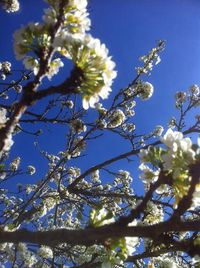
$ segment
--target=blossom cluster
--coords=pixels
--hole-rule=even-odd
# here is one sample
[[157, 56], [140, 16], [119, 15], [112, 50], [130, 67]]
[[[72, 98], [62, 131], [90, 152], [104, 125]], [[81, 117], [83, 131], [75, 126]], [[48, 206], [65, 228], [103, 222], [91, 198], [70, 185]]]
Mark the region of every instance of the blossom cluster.
[[[77, 1], [71, 0], [69, 1], [68, 1], [67, 5], [64, 9], [63, 19], [64, 21], [63, 30], [70, 33], [83, 33], [83, 35], [86, 31], [90, 30], [91, 22], [89, 18], [88, 17], [89, 13], [87, 11], [87, 0]], [[44, 10], [45, 14], [44, 13], [43, 20], [44, 20], [46, 24], [54, 25], [57, 21], [57, 15], [59, 12], [60, 5], [60, 1], [56, 1], [48, 0], [46, 1], [50, 4], [50, 8], [48, 8]]]
[[191, 105], [198, 106], [200, 105], [200, 90], [198, 85], [194, 84], [186, 91], [179, 91], [175, 94], [176, 106], [178, 108], [182, 106], [188, 99], [191, 103]]
[[73, 132], [79, 134], [82, 132], [85, 132], [87, 129], [86, 125], [84, 123], [81, 119], [75, 119], [71, 121], [70, 126]]
[[113, 129], [118, 128], [122, 131], [128, 133], [132, 133], [134, 132], [136, 127], [134, 123], [129, 121], [135, 114], [134, 108], [136, 104], [137, 103], [133, 100], [126, 100], [128, 101], [123, 101], [125, 102], [119, 106], [121, 106], [120, 108], [116, 108], [108, 109], [104, 108], [102, 104], [98, 102], [95, 106], [96, 110], [98, 111], [99, 117], [96, 121], [97, 125], [99, 129]]
[[121, 109], [117, 109], [115, 110], [111, 113], [109, 114], [109, 118], [108, 127], [111, 128], [115, 128], [123, 124], [126, 118], [122, 110]]
[[[45, 73], [50, 80], [54, 74], [58, 74], [59, 68], [63, 66], [63, 63], [60, 58], [55, 52], [57, 52], [62, 56], [64, 56], [73, 61], [77, 68], [81, 69], [82, 75], [76, 88], [82, 96], [83, 100], [83, 107], [86, 109], [93, 106], [98, 102], [100, 97], [104, 99], [107, 98], [111, 90], [112, 81], [116, 77], [115, 64], [108, 54], [108, 50], [105, 45], [101, 43], [99, 39], [95, 39], [91, 35], [86, 33], [90, 28], [90, 21], [88, 17], [87, 6], [87, 1], [76, 1], [70, 0], [64, 5], [62, 21], [58, 22], [62, 25], [53, 37], [52, 34], [52, 30], [60, 18], [60, 1], [46, 1], [50, 4], [50, 8], [46, 9], [43, 17], [44, 23], [30, 23], [26, 26], [16, 31], [14, 35], [14, 48], [17, 59], [24, 59], [23, 61], [26, 68], [33, 70], [34, 74], [37, 75], [42, 67], [41, 64], [44, 60], [48, 60], [48, 67], [45, 71]], [[52, 59], [52, 55], [57, 55], [56, 58]], [[53, 51], [53, 54], [49, 55], [49, 51]]]
[[[115, 265], [122, 265], [124, 260], [129, 256], [131, 256], [135, 251], [137, 246], [140, 240], [136, 237], [123, 237], [125, 238], [114, 239], [109, 241], [109, 247], [107, 250], [107, 255], [102, 265], [102, 267], [111, 267]], [[100, 208], [101, 209], [95, 209], [90, 212], [90, 224], [93, 226], [97, 227], [101, 226], [115, 222], [112, 212], [109, 211], [104, 208]], [[136, 226], [138, 221], [134, 221], [130, 223], [129, 222], [128, 226]]]
[[148, 267], [156, 268], [154, 267], [163, 268], [181, 268], [181, 267], [185, 268], [188, 266], [183, 265], [183, 263], [181, 264], [179, 260], [175, 258], [173, 258], [169, 256], [166, 254], [164, 255], [159, 257], [155, 257], [150, 261], [148, 265], [150, 266]]
[[1, 3], [4, 10], [5, 8], [6, 12], [10, 13], [18, 11], [20, 6], [18, 0], [2, 0]]
[[146, 214], [144, 219], [142, 223], [143, 224], [149, 225], [158, 223], [163, 221], [164, 217], [164, 213], [163, 209], [161, 205], [158, 205], [150, 201], [147, 204], [147, 209], [146, 207], [145, 214]]
[[21, 160], [21, 158], [19, 157], [15, 158], [10, 164], [10, 168], [12, 171], [16, 171], [19, 167]]
[[[158, 180], [160, 172], [160, 167], [162, 164], [163, 169], [167, 174], [171, 174], [173, 181], [172, 186], [176, 200], [175, 205], [186, 195], [189, 189], [191, 178], [189, 171], [189, 166], [195, 162], [198, 154], [198, 150], [195, 151], [192, 146], [192, 140], [188, 137], [184, 137], [182, 133], [177, 131], [173, 131], [172, 129], [168, 129], [164, 136], [161, 138], [161, 142], [166, 146], [166, 150], [159, 148], [152, 148], [150, 147], [146, 150], [141, 150], [140, 155], [140, 159], [142, 163], [139, 168], [144, 172], [140, 176], [144, 181], [146, 183], [150, 183]], [[199, 184], [197, 184], [195, 191], [193, 195], [193, 205], [199, 205]], [[162, 186], [158, 188], [157, 193], [163, 193], [164, 192], [170, 194], [167, 187], [162, 187]], [[147, 162], [151, 163], [154, 167], [153, 169], [146, 165]], [[163, 181], [163, 185], [167, 182]]]
[[9, 75], [11, 72], [11, 63], [7, 61], [3, 62], [0, 62], [0, 79], [5, 80], [8, 74]]
[[145, 82], [140, 80], [136, 83], [130, 86], [126, 89], [124, 93], [126, 97], [137, 96], [141, 98], [141, 100], [147, 100], [151, 97], [152, 97], [154, 90], [154, 88], [152, 84], [148, 82]]
[[116, 75], [116, 71], [114, 70], [115, 64], [108, 55], [108, 50], [103, 43], [102, 45], [99, 39], [95, 39], [89, 34], [70, 34], [67, 32], [63, 32], [56, 37], [53, 44], [61, 53], [68, 58], [73, 60], [77, 67], [81, 69], [83, 73], [83, 78], [80, 83], [77, 89], [78, 89], [83, 98], [83, 106], [86, 110], [90, 107], [94, 107], [95, 103], [99, 102], [99, 96], [103, 99], [107, 98], [111, 89], [112, 82]]
[[[23, 62], [26, 68], [32, 70], [35, 75], [37, 75], [40, 69], [41, 60], [45, 60], [42, 56], [41, 51], [45, 49], [47, 54], [51, 44], [51, 39], [49, 31], [45, 24], [33, 23], [29, 23], [28, 25], [17, 30], [14, 34], [14, 48], [15, 54], [17, 59], [23, 59]], [[51, 60], [48, 67], [46, 74], [49, 79], [54, 75], [58, 73], [60, 67], [63, 67], [63, 63], [60, 58], [56, 58]], [[34, 52], [35, 56], [32, 55]]]
[[150, 50], [150, 52], [146, 55], [140, 57], [140, 59], [144, 64], [144, 66], [142, 67], [136, 67], [136, 72], [137, 70], [138, 75], [145, 74], [150, 74], [153, 68], [153, 65], [157, 65], [161, 60], [159, 54], [164, 48], [165, 42], [161, 40], [160, 42], [159, 40], [157, 47], [154, 48]]

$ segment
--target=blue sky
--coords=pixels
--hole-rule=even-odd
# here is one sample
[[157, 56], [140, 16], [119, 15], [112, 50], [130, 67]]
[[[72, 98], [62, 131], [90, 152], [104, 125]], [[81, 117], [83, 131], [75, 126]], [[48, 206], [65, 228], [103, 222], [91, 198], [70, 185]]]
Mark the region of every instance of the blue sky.
[[[184, 90], [194, 83], [200, 84], [200, 0], [110, 0], [91, 0], [89, 3], [89, 10], [92, 23], [92, 34], [106, 44], [116, 64], [118, 75], [113, 85], [113, 91], [109, 99], [103, 103], [108, 104], [118, 89], [126, 86], [129, 82], [133, 80], [136, 74], [134, 68], [140, 64], [138, 58], [148, 52], [151, 48], [155, 46], [157, 40], [162, 39], [166, 40], [166, 48], [161, 57], [161, 63], [155, 67], [150, 77], [143, 77], [144, 80], [151, 82], [154, 86], [155, 91], [153, 96], [149, 101], [141, 102], [138, 100], [134, 122], [136, 123], [137, 131], [152, 131], [155, 125], [160, 124], [166, 127], [168, 119], [175, 113], [173, 96], [177, 90]], [[0, 14], [0, 34], [1, 38], [0, 43], [0, 61], [7, 60], [14, 62], [13, 68], [19, 68], [21, 63], [13, 60], [12, 41], [12, 33], [22, 25], [26, 25], [27, 22], [41, 20], [42, 10], [46, 5], [43, 1], [37, 0], [24, 0], [20, 2], [21, 4], [21, 10], [15, 14], [7, 14], [1, 11]], [[125, 143], [118, 139], [106, 134], [104, 138], [95, 145], [95, 147], [90, 147], [90, 155], [80, 160], [83, 171], [89, 165], [94, 165], [100, 160], [104, 160], [121, 152], [122, 153], [128, 149]], [[23, 158], [26, 164], [35, 164], [37, 168], [42, 169], [47, 166], [41, 164], [39, 154], [33, 145], [34, 138], [20, 134], [15, 138], [16, 142], [13, 147], [12, 156], [14, 157], [20, 154]], [[44, 148], [51, 147], [50, 150], [57, 152], [65, 143], [64, 131], [62, 127], [50, 131], [45, 129], [44, 135], [39, 138], [40, 143]], [[120, 168], [132, 169], [125, 161], [121, 164]], [[62, 70], [60, 77], [68, 72], [67, 68]], [[30, 125], [25, 129], [37, 129], [37, 127]]]

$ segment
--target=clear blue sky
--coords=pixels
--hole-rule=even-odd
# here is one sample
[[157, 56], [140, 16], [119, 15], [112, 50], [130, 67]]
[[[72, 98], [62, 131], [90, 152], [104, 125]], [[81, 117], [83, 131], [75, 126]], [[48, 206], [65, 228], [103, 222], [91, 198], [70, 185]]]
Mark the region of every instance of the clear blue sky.
[[[111, 98], [119, 88], [125, 87], [136, 75], [134, 68], [139, 64], [138, 58], [148, 52], [156, 44], [156, 40], [162, 39], [166, 40], [166, 48], [161, 57], [161, 63], [155, 67], [150, 77], [143, 78], [153, 84], [155, 91], [153, 97], [147, 102], [138, 102], [136, 109], [136, 115], [134, 119], [138, 131], [151, 131], [158, 124], [162, 124], [166, 127], [168, 119], [174, 112], [174, 104], [173, 97], [175, 92], [179, 90], [184, 90], [194, 83], [200, 84], [200, 0], [195, 0], [91, 0], [89, 3], [89, 10], [92, 23], [92, 34], [106, 44], [117, 65], [118, 75], [113, 86], [113, 92], [110, 97]], [[12, 33], [21, 26], [31, 21], [41, 21], [42, 8], [46, 6], [43, 1], [37, 0], [24, 0], [19, 2], [21, 3], [21, 11], [13, 15], [0, 11], [0, 61], [7, 60], [13, 61], [12, 40]], [[88, 165], [97, 163], [98, 159], [103, 160], [127, 150], [126, 145], [122, 142], [115, 140], [118, 146], [111, 146], [112, 137], [106, 136], [107, 137], [94, 147], [90, 148], [91, 155], [86, 158], [81, 160], [81, 165], [84, 170]], [[19, 154], [24, 157], [24, 161], [28, 164], [32, 163], [36, 165], [37, 169], [41, 167], [36, 149], [31, 145], [34, 139], [31, 137], [26, 138], [24, 134], [16, 136], [16, 142], [13, 148], [13, 158]], [[64, 132], [57, 130], [50, 134], [48, 130], [45, 130], [46, 135], [48, 132], [48, 139], [43, 135], [39, 140], [45, 149], [51, 143], [51, 150], [57, 152], [65, 142], [64, 137]], [[19, 68], [20, 62], [14, 61], [14, 67]], [[123, 163], [119, 168], [126, 168], [127, 163]], [[35, 126], [30, 125], [28, 128], [37, 129]]]

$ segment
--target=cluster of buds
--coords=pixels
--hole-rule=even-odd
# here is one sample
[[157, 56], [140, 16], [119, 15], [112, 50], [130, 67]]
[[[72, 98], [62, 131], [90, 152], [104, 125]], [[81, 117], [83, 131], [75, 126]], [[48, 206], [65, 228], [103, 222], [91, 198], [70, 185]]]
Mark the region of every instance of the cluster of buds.
[[3, 62], [0, 62], [0, 78], [1, 80], [5, 80], [7, 77], [11, 72], [11, 63], [7, 61]]
[[3, 0], [1, 1], [2, 7], [6, 12], [11, 13], [18, 11], [20, 6], [18, 0]]
[[138, 80], [137, 83], [135, 83], [127, 88], [124, 92], [124, 95], [126, 99], [130, 99], [132, 97], [136, 97], [136, 96], [140, 97], [141, 100], [147, 100], [153, 95], [154, 89], [153, 85], [151, 83]]
[[175, 94], [176, 106], [178, 108], [182, 106], [187, 100], [191, 102], [191, 105], [196, 106], [200, 105], [200, 90], [198, 85], [192, 85], [189, 89], [188, 91], [179, 91]]
[[163, 40], [159, 41], [157, 47], [150, 50], [150, 52], [148, 54], [141, 57], [140, 56], [140, 61], [141, 61], [145, 64], [141, 67], [136, 67], [136, 72], [137, 70], [138, 75], [146, 74], [150, 74], [150, 73], [152, 70], [154, 65], [157, 65], [161, 60], [159, 56], [159, 53], [164, 49], [165, 43], [166, 42], [162, 41]]

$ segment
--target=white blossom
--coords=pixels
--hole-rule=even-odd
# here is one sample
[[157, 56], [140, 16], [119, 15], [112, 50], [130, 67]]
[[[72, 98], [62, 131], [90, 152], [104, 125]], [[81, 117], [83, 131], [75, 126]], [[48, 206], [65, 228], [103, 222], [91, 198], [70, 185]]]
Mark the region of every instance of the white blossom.
[[150, 98], [153, 94], [154, 90], [154, 88], [152, 84], [148, 82], [143, 82], [140, 87], [139, 94], [139, 95], [142, 100], [146, 100]]
[[[162, 158], [164, 163], [163, 164], [165, 170], [172, 170], [173, 172], [173, 179], [178, 178], [180, 174], [183, 174], [183, 170], [185, 170], [187, 166], [193, 162], [195, 158], [196, 153], [195, 152], [192, 148], [192, 143], [191, 139], [187, 137], [185, 138], [184, 138], [182, 133], [177, 131], [173, 131], [172, 129], [168, 129], [168, 130], [162, 138], [161, 136], [161, 140], [168, 148], [168, 149], [165, 154], [163, 154]], [[178, 161], [176, 160], [179, 159]]]
[[33, 72], [36, 76], [39, 70], [39, 64], [38, 60], [33, 58], [34, 57], [27, 56], [23, 61], [23, 63], [26, 69], [34, 70], [33, 71]]
[[31, 165], [30, 164], [27, 168], [27, 173], [31, 175], [33, 175], [36, 171], [35, 167]]
[[66, 101], [62, 101], [62, 105], [68, 107], [70, 109], [72, 109], [74, 106], [74, 104], [72, 100], [68, 100]]
[[94, 108], [100, 97], [103, 99], [107, 98], [111, 90], [112, 81], [116, 77], [115, 64], [108, 55], [108, 50], [104, 44], [101, 44], [99, 39], [94, 39], [91, 35], [87, 34], [70, 34], [67, 32], [61, 32], [55, 39], [53, 44], [55, 48], [59, 51], [67, 51], [63, 55], [73, 60], [76, 64], [84, 73], [84, 78], [79, 88], [83, 98], [83, 108], [87, 110], [90, 106]]
[[19, 7], [19, 3], [18, 0], [4, 0], [2, 1], [3, 7], [6, 11], [6, 12], [10, 13], [18, 11], [20, 6]]
[[157, 137], [160, 137], [162, 134], [164, 130], [164, 129], [161, 125], [157, 125], [159, 126], [156, 126], [153, 132], [153, 135]]
[[73, 132], [79, 134], [82, 132], [85, 132], [87, 129], [86, 125], [84, 125], [84, 122], [80, 119], [75, 119], [71, 121], [70, 126]]
[[143, 222], [145, 224], [154, 224], [162, 222], [164, 217], [164, 213], [163, 209], [161, 205], [158, 205], [154, 203], [151, 201], [150, 201], [147, 203], [146, 214], [145, 218]]
[[52, 258], [53, 257], [53, 253], [52, 249], [46, 246], [41, 246], [38, 251], [38, 255], [39, 255], [44, 258]]
[[51, 80], [52, 77], [58, 73], [60, 68], [64, 66], [64, 65], [60, 58], [56, 58], [58, 59], [53, 59], [55, 60], [51, 61], [47, 74], [46, 74], [49, 80]]
[[160, 172], [159, 168], [158, 170], [153, 170], [143, 163], [139, 166], [139, 169], [143, 172], [140, 176], [141, 179], [144, 180], [144, 183], [148, 183], [155, 182], [158, 178]]
[[110, 114], [109, 115], [109, 122], [108, 127], [111, 128], [115, 128], [123, 124], [126, 118], [126, 117], [121, 109], [117, 109], [115, 110]]
[[[90, 19], [88, 17], [89, 13], [87, 11], [87, 4], [88, 4], [86, 0], [77, 1], [73, 0], [69, 0], [66, 7], [65, 11], [63, 15], [64, 21], [64, 26], [62, 27], [62, 31], [68, 32], [73, 34], [76, 33], [81, 33], [83, 34], [90, 29], [91, 23]], [[54, 24], [57, 22], [57, 18], [59, 14], [59, 1], [48, 1], [51, 5], [52, 7], [45, 9], [43, 19], [46, 24]]]
[[101, 183], [99, 172], [99, 170], [95, 170], [92, 174], [92, 181], [95, 183]]
[[172, 259], [166, 258], [162, 258], [161, 260], [161, 257], [159, 263], [158, 267], [161, 268], [178, 268], [178, 267], [174, 260]]
[[1, 66], [0, 70], [5, 74], [9, 74], [11, 71], [11, 63], [7, 61], [3, 62], [2, 61], [0, 68]]
[[72, 153], [70, 154], [74, 157], [76, 157], [80, 156], [81, 152], [85, 150], [86, 146], [86, 142], [83, 138], [83, 136], [78, 136], [78, 137], [74, 139], [74, 149], [72, 149]]
[[10, 168], [12, 171], [16, 171], [19, 167], [21, 160], [21, 158], [19, 157], [15, 158], [10, 164]]
[[192, 95], [197, 96], [200, 94], [200, 90], [198, 85], [195, 84], [191, 86], [190, 89], [189, 89], [192, 94]]
[[183, 151], [191, 154], [192, 157], [193, 153], [193, 152], [191, 148], [192, 147], [192, 143], [191, 139], [187, 137], [185, 138], [184, 138], [182, 133], [177, 131], [173, 131], [172, 129], [168, 129], [164, 136], [162, 138], [161, 136], [161, 141], [174, 152], [175, 152], [179, 149]]
[[175, 96], [176, 102], [176, 106], [179, 106], [183, 104], [186, 100], [187, 94], [184, 92], [180, 92], [182, 91], [178, 92], [177, 92]]

